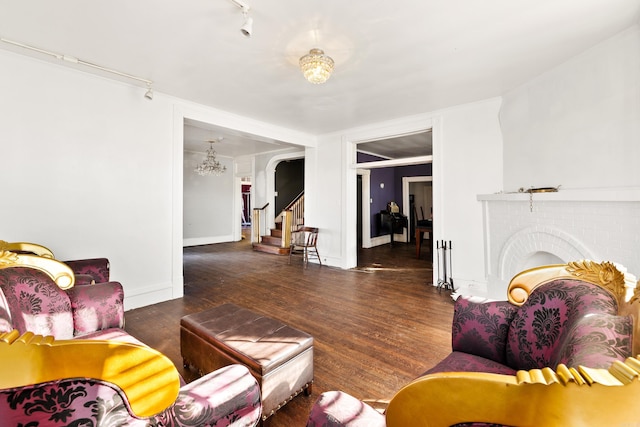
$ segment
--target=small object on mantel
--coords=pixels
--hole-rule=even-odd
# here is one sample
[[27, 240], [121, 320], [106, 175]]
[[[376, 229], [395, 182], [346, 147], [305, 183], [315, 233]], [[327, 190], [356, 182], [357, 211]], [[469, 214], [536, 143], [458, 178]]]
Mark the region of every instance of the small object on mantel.
[[518, 190], [518, 192], [523, 193], [529, 193], [530, 208], [530, 212], [533, 212], [533, 193], [541, 193], [554, 192], [558, 192], [561, 186], [561, 185], [556, 186], [558, 187], [540, 187], [536, 188], [532, 187], [526, 190], [522, 187]]
[[520, 193], [525, 193], [523, 192], [530, 193], [539, 193], [554, 192], [558, 192], [561, 186], [561, 185], [556, 186], [558, 187], [536, 187], [538, 188], [530, 187], [530, 188], [526, 190], [522, 187], [519, 190]]

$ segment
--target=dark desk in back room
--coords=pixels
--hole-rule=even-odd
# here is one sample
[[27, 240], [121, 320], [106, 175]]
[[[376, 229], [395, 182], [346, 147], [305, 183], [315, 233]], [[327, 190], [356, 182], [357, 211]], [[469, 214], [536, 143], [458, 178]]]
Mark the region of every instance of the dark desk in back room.
[[384, 209], [378, 214], [379, 218], [379, 229], [381, 234], [390, 233], [391, 243], [392, 247], [394, 243], [394, 233], [402, 234], [404, 231], [404, 229], [408, 227], [408, 223], [407, 216], [403, 215], [399, 213], [390, 213]]

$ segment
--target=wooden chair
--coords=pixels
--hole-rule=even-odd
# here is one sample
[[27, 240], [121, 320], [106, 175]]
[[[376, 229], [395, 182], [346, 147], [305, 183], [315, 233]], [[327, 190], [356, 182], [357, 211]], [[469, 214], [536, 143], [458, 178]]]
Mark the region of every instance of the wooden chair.
[[297, 254], [303, 255], [303, 259], [304, 267], [307, 268], [309, 257], [310, 256], [317, 258], [318, 262], [322, 267], [322, 262], [316, 246], [318, 235], [318, 228], [303, 226], [292, 233], [292, 238], [289, 255], [289, 263], [290, 265], [292, 255]]

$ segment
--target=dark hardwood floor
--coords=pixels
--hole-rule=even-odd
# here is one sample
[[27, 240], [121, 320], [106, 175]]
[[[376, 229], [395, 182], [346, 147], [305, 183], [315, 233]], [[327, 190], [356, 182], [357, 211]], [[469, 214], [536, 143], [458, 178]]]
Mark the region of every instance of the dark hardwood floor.
[[446, 356], [450, 352], [451, 326], [453, 303], [449, 292], [431, 287], [432, 275], [430, 256], [423, 250], [420, 260], [415, 258], [415, 245], [396, 242], [393, 248], [388, 245], [359, 251], [359, 269], [347, 270], [311, 264], [304, 270], [301, 257], [295, 257], [289, 266], [287, 257], [254, 252], [247, 240], [239, 242], [185, 248], [184, 255], [185, 294], [182, 298], [126, 312], [126, 330], [137, 338], [168, 356], [188, 382], [194, 378], [194, 374], [183, 369], [179, 346], [179, 321], [182, 316], [227, 302], [231, 302], [274, 318], [314, 336], [314, 383], [312, 396], [299, 395], [272, 417], [271, 427], [287, 427], [304, 426], [311, 407], [321, 391], [342, 390], [361, 399], [390, 399], [397, 390]]

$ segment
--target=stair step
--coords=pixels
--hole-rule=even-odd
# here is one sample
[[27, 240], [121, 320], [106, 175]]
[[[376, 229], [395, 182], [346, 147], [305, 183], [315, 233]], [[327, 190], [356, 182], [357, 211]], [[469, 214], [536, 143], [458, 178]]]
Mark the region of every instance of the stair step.
[[254, 243], [252, 246], [255, 251], [263, 252], [268, 253], [279, 255], [289, 255], [289, 248], [282, 248], [278, 246], [271, 245], [262, 243]]
[[281, 238], [282, 236], [282, 230], [280, 229], [272, 229], [271, 228], [270, 233], [271, 236]]
[[280, 247], [281, 243], [281, 237], [269, 236], [263, 236], [262, 239], [261, 243], [269, 245], [274, 246]]

